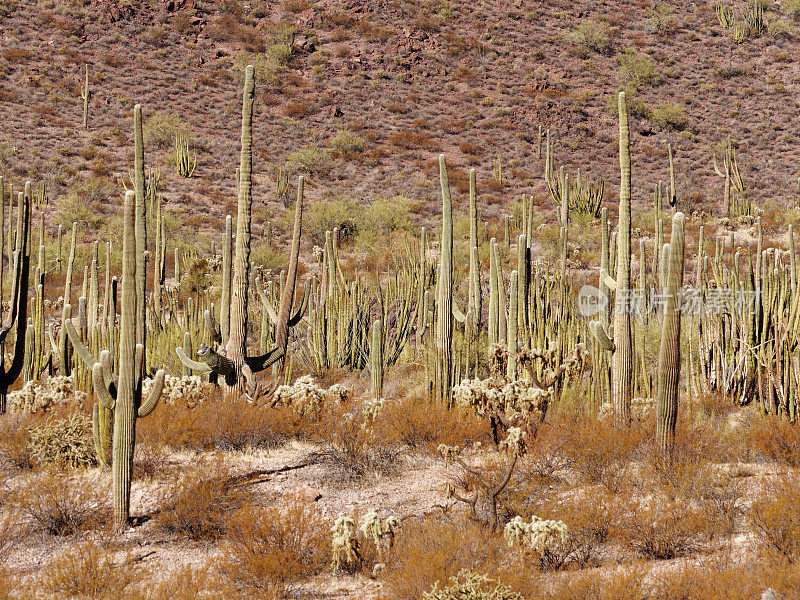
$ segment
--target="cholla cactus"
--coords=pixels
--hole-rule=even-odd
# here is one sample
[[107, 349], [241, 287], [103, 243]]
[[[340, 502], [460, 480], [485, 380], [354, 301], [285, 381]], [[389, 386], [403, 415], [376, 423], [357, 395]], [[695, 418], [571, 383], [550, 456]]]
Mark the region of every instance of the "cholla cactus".
[[[178, 377], [170, 375], [165, 376], [162, 398], [166, 404], [171, 405], [182, 403], [189, 407], [193, 407], [202, 401], [211, 391], [212, 385], [204, 382], [200, 376], [196, 375]], [[153, 379], [149, 378], [143, 380], [142, 384], [143, 394], [148, 395], [153, 385]]]
[[372, 511], [363, 517], [360, 530], [366, 539], [372, 539], [375, 545], [378, 558], [378, 563], [373, 568], [372, 572], [375, 577], [385, 567], [384, 558], [383, 541], [387, 539], [390, 550], [393, 546], [395, 537], [400, 528], [400, 523], [398, 518], [394, 516], [389, 516], [385, 521], [381, 521], [380, 517], [376, 511]]
[[326, 398], [344, 401], [349, 395], [349, 390], [340, 384], [336, 384], [327, 389], [320, 388], [311, 375], [305, 375], [296, 380], [292, 385], [282, 385], [276, 389], [273, 399], [273, 406], [281, 405], [293, 407], [300, 415], [313, 418], [319, 416]]
[[67, 406], [71, 403], [82, 407], [88, 396], [85, 392], [74, 390], [74, 381], [72, 376], [53, 376], [44, 381], [33, 380], [26, 382], [22, 389], [8, 394], [11, 412], [26, 413], [33, 413], [44, 411], [53, 406]]
[[440, 444], [437, 449], [442, 456], [444, 460], [446, 466], [448, 466], [454, 462], [461, 453], [461, 448], [458, 446], [451, 446], [443, 444]]
[[499, 445], [499, 450], [507, 452], [515, 456], [520, 456], [524, 455], [526, 449], [525, 438], [525, 433], [518, 427], [513, 427], [508, 430], [506, 439]]
[[519, 515], [506, 524], [504, 531], [504, 536], [508, 543], [509, 547], [522, 546], [527, 550], [531, 551], [538, 555], [540, 559], [544, 559], [548, 552], [565, 543], [567, 539], [567, 527], [562, 521], [544, 520], [534, 515], [529, 523], [525, 522]]
[[28, 447], [31, 457], [41, 465], [78, 468], [84, 468], [96, 465], [97, 461], [93, 445], [90, 421], [82, 415], [74, 414], [64, 420], [55, 420], [51, 418], [45, 425], [31, 429]]
[[335, 571], [341, 568], [349, 567], [360, 566], [363, 560], [359, 551], [359, 543], [356, 534], [356, 525], [353, 518], [345, 515], [340, 514], [331, 529], [333, 535], [332, 541], [333, 567]]
[[469, 571], [463, 570], [456, 576], [450, 578], [448, 584], [440, 587], [441, 582], [437, 582], [432, 590], [421, 595], [424, 600], [523, 600], [522, 596], [506, 586], [500, 584], [486, 576]]
[[377, 418], [383, 408], [385, 401], [383, 398], [376, 398], [374, 399], [366, 400], [363, 405], [364, 417], [364, 425], [370, 428]]

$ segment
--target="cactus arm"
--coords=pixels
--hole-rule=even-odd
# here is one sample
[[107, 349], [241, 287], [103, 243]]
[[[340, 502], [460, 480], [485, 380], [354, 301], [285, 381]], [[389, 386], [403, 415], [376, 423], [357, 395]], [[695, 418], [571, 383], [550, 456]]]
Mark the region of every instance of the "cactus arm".
[[720, 170], [717, 160], [716, 153], [713, 156], [713, 166], [716, 173], [719, 177], [726, 177], [726, 174]]
[[64, 329], [66, 330], [68, 338], [71, 344], [83, 361], [86, 366], [91, 369], [97, 361], [93, 356], [86, 346], [81, 340], [79, 335], [72, 324], [71, 313], [71, 308], [68, 304], [65, 308]]
[[310, 279], [306, 281], [304, 288], [304, 293], [302, 301], [300, 306], [297, 311], [289, 320], [289, 327], [292, 327], [298, 324], [307, 310], [308, 303], [310, 295], [311, 285], [311, 281]]
[[455, 301], [452, 305], [452, 313], [457, 322], [462, 323], [462, 324], [466, 322], [466, 317], [459, 307], [456, 305]]
[[600, 269], [600, 280], [602, 284], [606, 286], [609, 290], [614, 291], [617, 289], [617, 284], [615, 280], [611, 277], [605, 269]]
[[163, 390], [165, 378], [165, 369], [161, 369], [156, 372], [150, 392], [145, 402], [137, 409], [137, 416], [140, 418], [148, 416], [155, 408], [161, 396]]
[[591, 321], [589, 324], [591, 332], [600, 344], [603, 349], [611, 352], [615, 351], [615, 345], [611, 338], [608, 335], [602, 325], [599, 321]]
[[212, 370], [207, 363], [192, 360], [185, 352], [182, 347], [176, 347], [176, 353], [180, 359], [181, 363], [193, 370], [204, 372], [209, 372]]
[[116, 404], [116, 400], [111, 394], [105, 378], [103, 367], [101, 363], [97, 362], [92, 367], [92, 377], [93, 387], [98, 400], [103, 407], [109, 410], [114, 410]]
[[284, 349], [277, 347], [265, 354], [257, 357], [247, 357], [245, 360], [246, 365], [250, 368], [252, 372], [259, 372], [265, 370], [284, 356]]
[[220, 354], [214, 350], [208, 347], [201, 346], [200, 350], [198, 350], [198, 355], [211, 371], [227, 377], [234, 375], [236, 370], [233, 362], [228, 358]]
[[204, 311], [204, 319], [209, 332], [210, 337], [213, 342], [220, 343], [222, 342], [222, 338], [219, 327], [215, 320], [213, 313], [209, 310]]

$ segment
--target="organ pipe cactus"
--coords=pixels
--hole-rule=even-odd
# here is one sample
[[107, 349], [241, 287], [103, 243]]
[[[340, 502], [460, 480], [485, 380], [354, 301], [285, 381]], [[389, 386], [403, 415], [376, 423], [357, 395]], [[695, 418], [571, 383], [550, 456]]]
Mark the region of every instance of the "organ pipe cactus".
[[669, 454], [673, 445], [678, 411], [678, 399], [681, 357], [680, 345], [681, 325], [681, 308], [678, 303], [684, 272], [684, 214], [679, 212], [673, 216], [673, 224], [669, 248], [669, 265], [664, 292], [666, 299], [664, 310], [662, 333], [659, 353], [658, 376], [656, 435], [660, 449], [663, 454]]
[[[194, 361], [179, 347], [176, 351], [182, 363], [193, 370], [212, 373], [228, 395], [245, 393], [251, 401], [255, 401], [263, 390], [255, 374], [274, 364], [281, 365], [287, 350], [289, 330], [300, 321], [306, 309], [310, 290], [307, 282], [302, 303], [297, 311], [293, 312], [294, 295], [296, 286], [303, 204], [303, 177], [299, 177], [295, 215], [293, 237], [285, 283], [281, 288], [281, 297], [278, 315], [272, 315], [275, 327], [275, 346], [269, 352], [257, 357], [247, 357], [247, 332], [251, 226], [252, 188], [252, 125], [255, 94], [254, 71], [252, 66], [247, 66], [245, 73], [242, 114], [241, 149], [238, 188], [238, 202], [236, 248], [234, 259], [228, 338], [221, 353], [203, 344], [198, 351], [199, 361]], [[224, 331], [225, 325], [221, 323], [220, 329]], [[226, 320], [223, 312], [221, 321]]]

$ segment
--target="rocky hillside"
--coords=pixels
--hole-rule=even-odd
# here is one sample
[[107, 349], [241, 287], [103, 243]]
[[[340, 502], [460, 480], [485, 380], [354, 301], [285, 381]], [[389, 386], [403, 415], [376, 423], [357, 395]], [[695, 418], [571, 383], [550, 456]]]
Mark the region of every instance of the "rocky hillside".
[[[366, 202], [379, 196], [416, 198], [420, 221], [436, 211], [438, 152], [447, 154], [452, 180], [463, 203], [468, 169], [475, 166], [487, 214], [504, 214], [523, 193], [535, 194], [542, 206], [549, 206], [542, 179], [543, 160], [538, 154], [538, 127], [550, 130], [556, 142], [556, 164], [605, 181], [609, 205], [615, 202], [617, 179], [615, 92], [625, 87], [632, 109], [634, 203], [645, 205], [657, 180], [667, 180], [667, 143], [673, 144], [681, 208], [720, 214], [723, 183], [713, 172], [712, 156], [730, 134], [734, 142], [747, 192], [757, 204], [793, 205], [799, 197], [797, 151], [800, 86], [798, 10], [794, 0], [766, 1], [763, 32], [736, 43], [710, 2], [636, 0], [454, 3], [441, 0], [395, 1], [322, 0], [240, 1], [91, 0], [5, 1], [0, 1], [3, 29], [0, 38], [0, 168], [18, 181], [24, 178], [46, 182], [49, 198], [67, 213], [83, 208], [87, 221], [107, 203], [116, 205], [132, 159], [132, 108], [137, 101], [144, 105], [149, 165], [161, 167], [161, 186], [169, 207], [194, 229], [214, 225], [233, 207], [242, 69], [255, 63], [259, 82], [255, 136], [257, 220], [282, 212], [279, 178], [308, 173], [312, 198], [345, 197]], [[178, 176], [174, 162], [173, 136], [185, 132], [198, 161], [191, 179]], [[84, 130], [82, 90], [85, 64], [89, 71], [88, 127]], [[748, 7], [736, 2], [733, 14], [740, 20]]]

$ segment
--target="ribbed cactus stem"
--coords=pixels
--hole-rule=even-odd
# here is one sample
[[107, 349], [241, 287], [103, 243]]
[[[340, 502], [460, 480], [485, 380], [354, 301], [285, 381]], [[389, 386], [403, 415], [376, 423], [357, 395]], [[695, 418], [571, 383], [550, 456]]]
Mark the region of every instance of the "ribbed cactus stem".
[[668, 146], [669, 172], [670, 185], [669, 196], [669, 203], [671, 207], [675, 208], [677, 205], [677, 191], [676, 186], [675, 173], [671, 143], [669, 143]]
[[233, 259], [232, 240], [233, 236], [232, 227], [232, 219], [231, 215], [226, 215], [224, 236], [222, 242], [222, 288], [220, 302], [220, 315], [219, 326], [222, 346], [226, 345], [229, 337], [232, 284], [232, 265]]
[[[188, 331], [184, 333], [183, 349], [185, 354], [190, 357], [193, 356], [192, 351], [192, 342], [190, 333]], [[182, 374], [185, 378], [192, 375], [192, 369], [188, 365], [182, 364]]]
[[[793, 227], [790, 223], [788, 229], [790, 260], [790, 278], [792, 295], [794, 296], [797, 292], [797, 261], [795, 249], [795, 243], [793, 233]], [[733, 237], [733, 232], [731, 232], [731, 237]], [[733, 243], [731, 243], [732, 247]]]
[[490, 272], [489, 276], [490, 292], [489, 302], [488, 331], [489, 344], [496, 344], [499, 340], [499, 293], [497, 271], [498, 273], [498, 265], [496, 259], [496, 253], [495, 249], [496, 243], [496, 238], [491, 238], [490, 243]]
[[517, 340], [518, 326], [517, 322], [518, 314], [518, 307], [516, 299], [518, 292], [518, 272], [515, 270], [511, 272], [510, 281], [510, 294], [511, 300], [509, 306], [509, 313], [507, 339], [507, 348], [508, 354], [506, 377], [512, 381], [517, 378]]
[[116, 526], [120, 528], [126, 526], [130, 513], [130, 494], [135, 437], [136, 413], [136, 400], [135, 393], [138, 381], [138, 375], [135, 370], [137, 302], [137, 289], [136, 214], [137, 204], [135, 192], [126, 192], [123, 218], [122, 297], [119, 343], [120, 350], [117, 397], [114, 409], [113, 468], [114, 520]]
[[685, 219], [683, 213], [678, 212], [674, 215], [670, 242], [669, 265], [665, 291], [666, 301], [664, 311], [662, 333], [659, 355], [656, 434], [660, 450], [665, 454], [669, 454], [673, 445], [678, 412], [678, 400], [681, 358], [680, 338], [681, 334], [681, 309], [679, 305], [680, 289], [683, 283], [684, 265], [684, 225]]
[[449, 402], [451, 396], [453, 368], [452, 354], [453, 314], [453, 236], [452, 207], [448, 175], [444, 157], [442, 153], [439, 157], [441, 192], [442, 190], [443, 216], [442, 236], [440, 248], [439, 289], [439, 296], [437, 306], [438, 325], [437, 330], [438, 368], [439, 396]]
[[613, 396], [616, 424], [625, 426], [629, 424], [632, 395], [633, 371], [633, 342], [631, 317], [627, 299], [630, 295], [631, 253], [631, 173], [628, 116], [625, 93], [620, 91], [618, 101], [619, 124], [620, 194], [617, 251], [617, 260], [616, 277], [618, 300], [621, 293], [626, 302], [617, 302], [614, 317], [614, 341], [615, 347], [613, 369]]
[[136, 104], [134, 108], [134, 185], [135, 197], [136, 257], [136, 290], [136, 319], [135, 323], [136, 331], [136, 343], [145, 346], [146, 338], [146, 282], [147, 220], [145, 194], [144, 142], [143, 137], [141, 104]]
[[255, 96], [254, 69], [252, 65], [247, 65], [245, 72], [245, 80], [243, 93], [241, 138], [240, 175], [238, 190], [238, 204], [236, 238], [236, 245], [232, 285], [229, 338], [226, 347], [226, 357], [232, 362], [237, 374], [235, 391], [241, 391], [244, 377], [240, 374], [245, 363], [247, 340], [249, 276], [250, 260], [252, 191], [252, 135], [253, 107]]
[[383, 390], [383, 329], [381, 320], [377, 320], [373, 322], [372, 331], [370, 353], [370, 361], [371, 389], [373, 398], [378, 399], [382, 398]]

